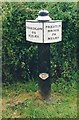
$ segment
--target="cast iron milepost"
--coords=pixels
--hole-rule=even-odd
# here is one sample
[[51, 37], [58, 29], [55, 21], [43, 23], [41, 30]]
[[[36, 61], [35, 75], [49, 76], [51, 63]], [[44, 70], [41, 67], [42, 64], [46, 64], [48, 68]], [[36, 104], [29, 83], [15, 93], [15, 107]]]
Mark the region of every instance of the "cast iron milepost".
[[62, 21], [60, 20], [51, 20], [51, 18], [50, 18], [47, 10], [42, 10], [38, 12], [40, 13], [39, 14], [37, 18], [35, 19], [37, 20], [26, 20], [26, 40], [31, 42], [38, 43], [38, 78], [39, 92], [42, 98], [45, 99], [49, 98], [50, 97], [51, 89], [50, 70], [50, 43], [58, 42], [62, 40], [61, 37], [62, 39]]

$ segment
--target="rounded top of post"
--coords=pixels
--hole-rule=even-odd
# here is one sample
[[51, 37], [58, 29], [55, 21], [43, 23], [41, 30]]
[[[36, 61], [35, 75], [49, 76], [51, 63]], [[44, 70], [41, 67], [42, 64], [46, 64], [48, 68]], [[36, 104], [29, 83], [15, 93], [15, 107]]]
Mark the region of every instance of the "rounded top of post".
[[52, 19], [49, 17], [49, 12], [46, 10], [40, 10], [38, 14], [38, 18], [37, 16], [36, 20], [41, 21], [48, 21]]
[[40, 10], [38, 15], [41, 16], [47, 16], [49, 12], [46, 10]]

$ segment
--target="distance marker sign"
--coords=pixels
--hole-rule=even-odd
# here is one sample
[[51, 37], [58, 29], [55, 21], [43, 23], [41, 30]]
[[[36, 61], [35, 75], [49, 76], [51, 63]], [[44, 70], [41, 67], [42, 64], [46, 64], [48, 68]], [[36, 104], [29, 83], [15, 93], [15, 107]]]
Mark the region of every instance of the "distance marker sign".
[[42, 43], [43, 37], [43, 28], [42, 23], [41, 23], [34, 21], [27, 21], [26, 24], [26, 40], [29, 41], [37, 43]]
[[28, 20], [27, 22], [26, 20], [26, 40], [31, 42], [40, 43], [51, 43], [58, 42], [62, 40], [62, 21], [58, 20], [45, 22], [39, 22], [34, 20], [30, 21], [32, 20]]
[[61, 41], [62, 35], [62, 30], [61, 32], [62, 28], [62, 23], [60, 22], [50, 22], [48, 23], [44, 23], [44, 43], [52, 43]]

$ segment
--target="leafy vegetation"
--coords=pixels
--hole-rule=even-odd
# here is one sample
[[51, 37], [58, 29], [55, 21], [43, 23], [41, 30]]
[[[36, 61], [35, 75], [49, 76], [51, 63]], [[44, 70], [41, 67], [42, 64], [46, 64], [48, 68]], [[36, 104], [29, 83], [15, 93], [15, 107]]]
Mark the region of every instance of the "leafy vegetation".
[[76, 60], [76, 56], [77, 32], [77, 21], [76, 23], [77, 17], [77, 3], [64, 3], [42, 2], [27, 2], [23, 3], [19, 2], [4, 2], [6, 3], [2, 3], [2, 14], [3, 18], [2, 20], [3, 36], [2, 34], [3, 43], [2, 41], [3, 47], [2, 53], [3, 55], [2, 61], [3, 67], [3, 82], [7, 82], [11, 83], [17, 81], [17, 80], [22, 81], [29, 81], [27, 80], [34, 78], [36, 81], [37, 79], [38, 57], [38, 45], [33, 43], [27, 42], [26, 39], [26, 30], [25, 25], [26, 19], [31, 19], [35, 20], [38, 15], [39, 10], [44, 9], [48, 10], [49, 12], [50, 17], [55, 20], [62, 20], [63, 22], [63, 35], [62, 42], [51, 44], [51, 77], [52, 77], [54, 81], [60, 77], [66, 80], [66, 81], [70, 81], [71, 79], [75, 79], [77, 69]]
[[37, 83], [33, 82], [35, 81], [28, 82], [24, 84], [19, 82], [15, 84], [9, 85], [3, 85], [3, 108], [2, 117], [5, 118], [76, 118], [77, 116], [77, 85], [75, 80], [72, 84], [72, 81], [71, 84], [64, 84], [64, 81], [62, 80], [60, 80], [59, 84], [52, 83], [51, 88], [51, 99], [49, 100], [42, 100], [35, 96], [37, 95], [35, 95], [38, 88]]

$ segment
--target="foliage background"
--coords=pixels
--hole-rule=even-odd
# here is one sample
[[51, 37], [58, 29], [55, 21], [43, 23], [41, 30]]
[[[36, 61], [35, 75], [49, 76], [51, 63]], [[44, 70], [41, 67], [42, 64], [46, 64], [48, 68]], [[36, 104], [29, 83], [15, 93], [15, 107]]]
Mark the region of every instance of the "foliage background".
[[46, 2], [24, 2], [26, 3], [18, 2], [6, 2], [2, 3], [2, 32], [3, 30], [2, 39], [2, 64], [3, 78], [3, 82], [7, 82], [11, 83], [17, 81], [23, 81], [21, 82], [27, 81], [31, 79], [37, 80], [38, 64], [38, 44], [32, 43], [26, 41], [26, 34], [25, 21], [31, 19], [35, 20], [38, 15], [38, 13], [41, 9], [45, 9], [49, 11], [49, 14], [52, 19], [57, 20], [62, 20], [63, 22], [63, 35], [62, 42], [51, 44], [51, 49], [50, 47], [51, 55], [51, 77], [52, 77], [54, 81], [59, 80], [59, 78], [62, 78], [67, 81], [74, 80], [76, 79], [77, 69], [76, 58], [77, 38], [77, 3], [71, 2], [73, 3], [66, 3], [62, 2], [58, 3]]

